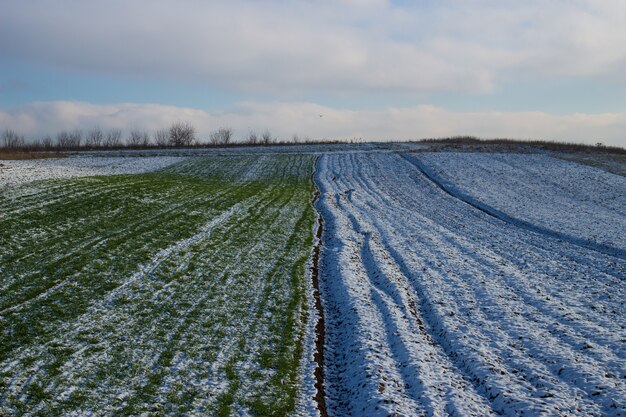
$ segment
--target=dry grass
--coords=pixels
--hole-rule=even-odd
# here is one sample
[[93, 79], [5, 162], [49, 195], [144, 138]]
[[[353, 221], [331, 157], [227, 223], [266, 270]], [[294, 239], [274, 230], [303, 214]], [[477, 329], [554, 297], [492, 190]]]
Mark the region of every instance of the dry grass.
[[4, 150], [0, 149], [0, 160], [29, 160], [34, 159], [57, 158], [62, 158], [66, 156], [58, 153], [45, 153], [22, 151]]
[[545, 150], [575, 153], [598, 153], [607, 154], [626, 155], [626, 149], [615, 146], [593, 145], [579, 143], [561, 142], [537, 140], [521, 140], [501, 138], [491, 139], [483, 139], [471, 136], [459, 136], [448, 138], [426, 139], [419, 141], [439, 146], [443, 148], [470, 147], [480, 147], [486, 145], [494, 145], [501, 148], [507, 149], [526, 148], [531, 147]]
[[568, 160], [596, 167], [620, 175], [626, 176], [626, 154], [595, 154], [585, 153], [587, 154], [579, 153], [563, 153], [556, 156], [562, 159]]

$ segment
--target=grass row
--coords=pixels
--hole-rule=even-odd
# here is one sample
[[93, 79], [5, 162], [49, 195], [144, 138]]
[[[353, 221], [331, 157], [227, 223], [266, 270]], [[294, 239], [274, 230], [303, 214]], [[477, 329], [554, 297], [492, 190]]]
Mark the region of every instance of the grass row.
[[[285, 415], [294, 409], [300, 383], [298, 372], [302, 351], [306, 264], [309, 256], [314, 215], [310, 202], [313, 187], [309, 178], [314, 158], [288, 155], [259, 161], [219, 157], [193, 160], [157, 173], [42, 182], [30, 190], [12, 190], [0, 195], [0, 333], [0, 413], [43, 415], [74, 413], [118, 415], [200, 413], [226, 415], [244, 411], [257, 415]], [[205, 226], [222, 217], [209, 231]], [[156, 254], [166, 254], [156, 262]], [[140, 272], [148, 264], [152, 270]]]

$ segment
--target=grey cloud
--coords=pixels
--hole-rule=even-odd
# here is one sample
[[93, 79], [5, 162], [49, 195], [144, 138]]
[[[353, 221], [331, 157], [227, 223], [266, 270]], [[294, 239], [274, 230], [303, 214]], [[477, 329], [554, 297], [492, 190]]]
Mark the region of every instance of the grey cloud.
[[235, 1], [225, 2], [121, 1], [32, 0], [5, 4], [0, 19], [0, 55], [29, 61], [36, 64], [94, 72], [147, 76], [192, 81], [237, 91], [270, 93], [277, 98], [300, 92], [400, 91], [415, 92], [449, 91], [458, 92], [491, 92], [503, 81], [524, 73], [540, 78], [577, 77], [612, 77], [623, 80], [626, 67], [626, 8], [617, 2], [586, 0], [574, 2], [564, 0], [523, 2], [508, 0], [497, 2], [484, 0], [429, 2], [426, 8], [396, 7], [390, 2], [380, 0], [356, 1]]

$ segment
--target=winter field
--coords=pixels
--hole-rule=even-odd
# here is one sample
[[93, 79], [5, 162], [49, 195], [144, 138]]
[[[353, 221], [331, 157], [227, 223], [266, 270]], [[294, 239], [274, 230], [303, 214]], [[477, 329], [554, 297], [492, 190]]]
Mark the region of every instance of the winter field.
[[[320, 282], [326, 311], [327, 368], [325, 377], [329, 407], [337, 415], [548, 415], [623, 415], [626, 411], [626, 310], [626, 257], [617, 240], [613, 251], [584, 242], [593, 235], [603, 243], [626, 234], [626, 179], [591, 168], [557, 160], [551, 164], [541, 155], [438, 154], [418, 153], [410, 154], [347, 154], [321, 157], [317, 179], [323, 194], [318, 206], [325, 221]], [[600, 222], [593, 215], [574, 217], [560, 210], [578, 197], [585, 213], [593, 207], [603, 216]], [[426, 169], [460, 182], [450, 193], [451, 179], [443, 184], [423, 173]], [[489, 202], [501, 210], [493, 215], [472, 205], [477, 201]], [[500, 216], [502, 210], [526, 220], [522, 224]], [[549, 227], [575, 236], [569, 239], [546, 232]], [[472, 201], [471, 205], [454, 194], [459, 190]], [[541, 177], [535, 173], [548, 165], [552, 169]], [[517, 193], [510, 187], [513, 180], [520, 183]], [[586, 193], [569, 193], [573, 189], [583, 189]], [[542, 227], [531, 228], [533, 219]], [[554, 182], [563, 182], [560, 192]]]
[[4, 188], [0, 201], [0, 328], [0, 415], [177, 415], [284, 414], [295, 409], [299, 387], [303, 386], [301, 367], [307, 328], [306, 268], [311, 252], [314, 216], [311, 179], [313, 156], [277, 156], [251, 159], [247, 157], [190, 159], [149, 174], [97, 176], [66, 180], [48, 180]]
[[0, 415], [145, 415], [516, 416], [521, 415], [626, 416], [626, 180], [619, 161], [612, 161], [610, 170], [546, 152], [430, 152], [417, 144], [306, 147], [177, 154], [85, 156], [55, 160], [3, 161], [0, 177]]

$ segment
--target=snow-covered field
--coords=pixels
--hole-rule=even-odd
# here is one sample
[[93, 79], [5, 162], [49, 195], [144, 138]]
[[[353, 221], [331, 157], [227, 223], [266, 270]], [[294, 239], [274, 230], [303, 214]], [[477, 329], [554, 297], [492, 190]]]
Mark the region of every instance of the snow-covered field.
[[563, 159], [600, 168], [619, 175], [626, 176], [626, 154], [607, 154], [585, 153], [558, 153], [553, 156]]
[[[114, 156], [86, 156], [26, 161], [0, 161], [0, 415], [299, 415], [318, 415], [324, 402], [329, 416], [468, 416], [515, 415], [626, 416], [626, 177], [541, 154], [425, 152], [420, 144], [329, 145], [214, 150], [156, 150], [149, 158], [130, 151]], [[323, 226], [319, 263], [316, 268], [316, 215]], [[323, 315], [319, 315], [312, 295], [318, 277]], [[315, 384], [322, 375], [325, 400], [320, 402]], [[311, 204], [316, 187], [320, 188], [316, 214]], [[323, 373], [313, 359], [323, 357]]]
[[[325, 379], [330, 414], [339, 416], [434, 415], [486, 416], [491, 415], [547, 415], [614, 416], [626, 414], [626, 310], [626, 260], [495, 218], [441, 189], [402, 154], [354, 154], [321, 156], [316, 177], [322, 193], [318, 206], [325, 221], [320, 277], [325, 311], [327, 345]], [[527, 179], [540, 196], [529, 200], [527, 210], [533, 213], [542, 197], [549, 201], [559, 179], [565, 187], [590, 191], [599, 181], [578, 165], [559, 169], [570, 176], [548, 180], [552, 172], [568, 162], [537, 160], [549, 174], [515, 169], [513, 179], [499, 173], [503, 157], [485, 154], [485, 165], [469, 178], [485, 181], [485, 190], [499, 181], [507, 181]], [[591, 215], [579, 217], [576, 232], [608, 228], [612, 237], [626, 234], [623, 224], [597, 223], [592, 213], [610, 213], [616, 220], [620, 188], [605, 187], [588, 195], [576, 194]], [[539, 219], [558, 221], [559, 210], [539, 210]], [[459, 155], [440, 154], [437, 160], [459, 160]], [[559, 222], [564, 231], [569, 223]], [[516, 201], [502, 208], [515, 207]]]
[[453, 194], [496, 215], [502, 215], [512, 222], [522, 222], [529, 226], [580, 243], [588, 242], [593, 246], [617, 253], [626, 259], [626, 177], [614, 174], [598, 168], [578, 164], [544, 155], [492, 153], [421, 153], [408, 156], [414, 163]]
[[0, 161], [0, 187], [20, 184], [37, 180], [56, 179], [102, 175], [125, 174], [133, 174], [153, 171], [181, 161], [181, 157], [164, 156], [148, 157], [108, 157], [86, 156], [84, 157], [52, 158], [44, 159]]

